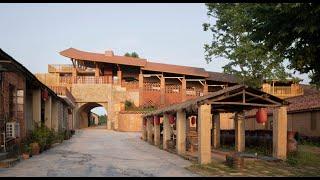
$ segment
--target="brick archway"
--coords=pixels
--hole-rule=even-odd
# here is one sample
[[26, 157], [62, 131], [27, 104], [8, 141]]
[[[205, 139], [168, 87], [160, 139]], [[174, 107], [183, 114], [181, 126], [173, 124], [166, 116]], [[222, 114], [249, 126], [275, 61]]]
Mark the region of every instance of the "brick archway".
[[[102, 102], [88, 102], [86, 103], [79, 103], [78, 106], [76, 113], [77, 118], [79, 119], [78, 123], [78, 127], [80, 128], [84, 128], [88, 127], [88, 114], [93, 108], [100, 107], [104, 107], [105, 110], [108, 114], [108, 103], [106, 102], [100, 103]], [[108, 120], [107, 127], [105, 127], [108, 128], [110, 123]]]

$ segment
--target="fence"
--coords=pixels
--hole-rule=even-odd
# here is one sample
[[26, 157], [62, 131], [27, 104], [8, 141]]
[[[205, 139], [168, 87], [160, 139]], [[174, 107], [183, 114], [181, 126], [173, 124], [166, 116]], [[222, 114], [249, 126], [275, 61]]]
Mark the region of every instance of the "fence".
[[75, 98], [74, 97], [66, 87], [62, 86], [50, 86], [50, 87], [56, 94], [61, 96], [65, 96], [71, 100], [73, 102], [75, 102]]
[[67, 76], [65, 77], [60, 77], [60, 83], [63, 84], [107, 84], [112, 83], [112, 76], [97, 76], [99, 77], [93, 76], [77, 76], [75, 77], [71, 76]]

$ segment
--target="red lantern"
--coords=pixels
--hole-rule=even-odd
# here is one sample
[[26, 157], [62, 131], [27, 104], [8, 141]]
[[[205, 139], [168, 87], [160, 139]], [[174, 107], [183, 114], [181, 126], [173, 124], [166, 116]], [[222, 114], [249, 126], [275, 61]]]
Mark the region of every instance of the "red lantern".
[[171, 115], [170, 113], [169, 118], [169, 122], [170, 124], [174, 124], [175, 123], [175, 119], [174, 115]]
[[267, 120], [267, 109], [265, 108], [259, 108], [256, 114], [256, 119], [257, 123], [265, 123]]
[[191, 121], [192, 125], [194, 125], [196, 121], [196, 119], [194, 115], [192, 118], [191, 116]]
[[147, 122], [147, 121], [144, 117], [143, 121], [143, 125], [146, 126]]
[[160, 117], [158, 116], [154, 116], [154, 122], [156, 125], [160, 125]]
[[48, 98], [48, 92], [46, 88], [43, 92], [42, 90], [41, 96], [42, 94], [42, 98], [45, 102]]

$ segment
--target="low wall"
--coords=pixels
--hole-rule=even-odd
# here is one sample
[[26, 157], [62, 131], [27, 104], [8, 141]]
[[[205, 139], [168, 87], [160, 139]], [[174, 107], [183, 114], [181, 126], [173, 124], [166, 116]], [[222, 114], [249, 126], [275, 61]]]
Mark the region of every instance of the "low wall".
[[142, 112], [126, 111], [122, 111], [124, 112], [120, 112], [118, 118], [118, 131], [129, 132], [138, 132], [142, 130]]

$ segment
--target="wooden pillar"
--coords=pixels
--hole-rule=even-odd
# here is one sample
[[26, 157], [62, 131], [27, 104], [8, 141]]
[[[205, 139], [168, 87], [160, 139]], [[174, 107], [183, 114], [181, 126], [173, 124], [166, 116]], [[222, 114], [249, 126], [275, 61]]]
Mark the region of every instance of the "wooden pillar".
[[198, 135], [198, 160], [200, 164], [206, 164], [211, 162], [211, 131], [210, 133], [211, 127], [210, 128], [211, 122], [211, 105], [203, 104], [205, 105], [201, 105], [198, 109]]
[[147, 132], [146, 123], [147, 119], [145, 118], [143, 118], [142, 125], [142, 139], [145, 141], [147, 141]]
[[187, 100], [186, 93], [186, 81], [185, 76], [182, 80], [182, 86], [181, 90], [182, 102]]
[[214, 114], [212, 120], [212, 125], [213, 125], [212, 129], [213, 147], [215, 148], [219, 148], [220, 146], [220, 113], [216, 114]]
[[72, 76], [75, 77], [77, 76], [77, 70], [74, 66], [72, 69]]
[[153, 118], [154, 122], [154, 142], [155, 146], [160, 146], [160, 123], [158, 126], [156, 123], [154, 119]]
[[163, 75], [162, 75], [160, 79], [160, 102], [162, 108], [165, 104], [165, 79]]
[[274, 109], [273, 114], [273, 157], [285, 160], [287, 157], [287, 110], [286, 106], [284, 106]]
[[143, 83], [144, 80], [142, 72], [140, 72], [139, 77], [139, 106], [142, 106], [143, 104], [143, 95], [144, 81]]
[[235, 150], [238, 152], [244, 152], [245, 150], [245, 122], [244, 115], [243, 111], [241, 112], [239, 112], [235, 113], [235, 120], [234, 118], [235, 124]]
[[147, 118], [147, 139], [150, 144], [154, 143], [153, 142], [152, 137], [153, 134], [152, 129], [151, 118]]
[[50, 96], [48, 96], [48, 98], [45, 102], [45, 123], [46, 127], [50, 128], [51, 130], [52, 124], [52, 97]]
[[177, 135], [177, 139], [176, 143], [177, 153], [181, 155], [185, 154], [186, 150], [186, 123], [187, 121], [186, 116], [186, 112], [183, 110], [178, 110], [177, 113], [176, 129]]
[[168, 149], [167, 143], [168, 139], [169, 141], [171, 137], [171, 127], [169, 121], [168, 114], [165, 113], [163, 117], [163, 149]]
[[61, 121], [61, 119], [59, 119], [58, 103], [59, 103], [58, 100], [54, 99], [52, 99], [52, 111], [51, 116], [52, 114], [51, 119], [52, 120], [51, 127], [57, 132], [58, 132], [59, 126], [59, 120]]
[[207, 85], [205, 81], [203, 92], [204, 95], [207, 95], [208, 93], [208, 83]]
[[118, 85], [120, 85], [121, 87], [122, 83], [122, 72], [123, 71], [119, 70], [117, 72], [118, 81]]
[[37, 123], [39, 127], [41, 123], [41, 89], [36, 89], [32, 91], [32, 112], [33, 110], [32, 115], [34, 123]]
[[97, 62], [95, 65], [95, 76], [98, 77], [100, 76], [100, 70]]

